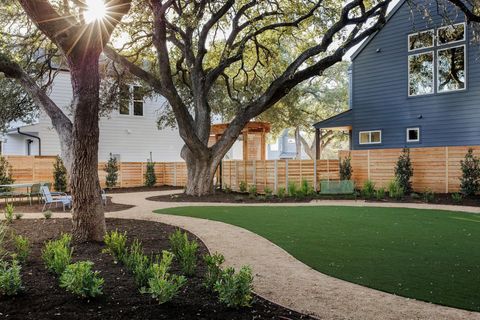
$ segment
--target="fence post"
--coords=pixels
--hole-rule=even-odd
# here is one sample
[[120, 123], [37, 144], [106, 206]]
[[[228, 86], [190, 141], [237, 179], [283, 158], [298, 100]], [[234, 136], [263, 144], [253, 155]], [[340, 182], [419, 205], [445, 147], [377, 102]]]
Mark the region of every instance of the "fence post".
[[252, 184], [256, 186], [257, 185], [256, 180], [256, 160], [253, 160], [252, 167]]
[[367, 175], [369, 181], [370, 179], [370, 150], [367, 150]]
[[278, 173], [277, 160], [274, 160], [274, 192], [277, 193], [278, 185]]
[[286, 159], [285, 162], [285, 188], [288, 189], [288, 179], [289, 181], [288, 176], [289, 176], [288, 159]]
[[123, 168], [121, 160], [119, 163], [120, 179], [120, 188], [124, 187], [123, 186]]
[[173, 165], [174, 169], [173, 167], [174, 171], [173, 169], [174, 173], [174, 186], [177, 186], [177, 169], [176, 162], [174, 162]]
[[448, 193], [449, 191], [449, 154], [448, 147], [445, 147], [445, 164], [446, 168], [445, 173], [445, 184], [446, 190], [445, 188], [445, 193]]

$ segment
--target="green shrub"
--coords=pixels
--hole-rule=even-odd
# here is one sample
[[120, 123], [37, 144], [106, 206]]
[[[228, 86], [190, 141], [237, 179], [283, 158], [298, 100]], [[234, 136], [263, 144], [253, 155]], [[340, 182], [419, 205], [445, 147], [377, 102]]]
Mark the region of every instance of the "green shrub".
[[279, 189], [278, 187], [277, 194], [278, 198], [280, 199], [284, 199], [286, 195], [286, 191], [284, 187], [280, 187]]
[[173, 253], [166, 251], [162, 251], [162, 258], [160, 262], [152, 264], [152, 277], [148, 281], [148, 287], [142, 290], [143, 293], [148, 293], [161, 304], [169, 301], [178, 294], [180, 289], [186, 282], [186, 278], [182, 276], [168, 274], [173, 258]]
[[8, 230], [8, 228], [5, 222], [1, 221], [0, 222], [0, 261], [3, 259], [5, 254], [6, 254], [5, 243]]
[[239, 184], [239, 188], [240, 192], [245, 193], [247, 190], [247, 183], [245, 181], [241, 181]]
[[460, 178], [461, 182], [461, 191], [463, 195], [468, 196], [476, 195], [475, 194], [480, 191], [480, 160], [473, 154], [473, 150], [469, 149], [465, 157], [461, 162], [462, 177]]
[[155, 167], [155, 162], [148, 161], [147, 163], [145, 177], [145, 186], [150, 187], [151, 187], [155, 186], [156, 182]]
[[186, 232], [182, 233], [178, 228], [169, 238], [172, 250], [180, 265], [183, 273], [190, 276], [194, 274], [197, 262], [196, 254], [198, 249], [198, 244], [196, 240], [189, 241], [188, 236]]
[[394, 179], [388, 184], [388, 187], [389, 197], [392, 198], [399, 200], [402, 199], [405, 193], [404, 190], [398, 180]]
[[71, 259], [73, 251], [71, 247], [71, 235], [67, 234], [63, 234], [60, 239], [47, 242], [42, 250], [42, 258], [48, 270], [58, 275], [62, 274], [66, 267], [71, 263]]
[[217, 281], [214, 287], [216, 292], [219, 294], [219, 300], [228, 307], [237, 308], [250, 306], [253, 298], [252, 292], [253, 288], [252, 284], [253, 278], [251, 269], [247, 266], [243, 266], [237, 274], [231, 267], [224, 270], [219, 281]]
[[370, 180], [366, 180], [364, 183], [363, 187], [361, 192], [364, 197], [368, 199], [372, 199], [375, 195], [375, 183]]
[[224, 186], [224, 191], [227, 195], [228, 194], [232, 193], [232, 189], [226, 184]]
[[267, 186], [264, 188], [264, 192], [267, 199], [271, 198], [273, 194], [273, 190]]
[[375, 195], [377, 200], [383, 200], [385, 197], [385, 188], [381, 187], [383, 188], [379, 188], [376, 192]]
[[303, 196], [309, 196], [315, 193], [313, 186], [310, 185], [308, 181], [309, 180], [303, 179], [301, 185], [300, 190], [296, 192], [299, 193]]
[[204, 262], [206, 263], [207, 269], [204, 280], [204, 285], [208, 290], [214, 291], [215, 282], [219, 281], [222, 275], [222, 270], [221, 266], [225, 260], [224, 256], [218, 253], [214, 253], [213, 255], [208, 254], [203, 257]]
[[104, 283], [104, 279], [100, 277], [98, 271], [92, 271], [93, 262], [89, 261], [81, 261], [68, 265], [60, 277], [60, 287], [65, 288], [67, 291], [84, 298], [90, 297], [94, 298], [103, 294], [102, 287]]
[[128, 270], [129, 270], [133, 273], [135, 281], [138, 287], [142, 288], [148, 285], [148, 280], [152, 275], [151, 263], [149, 258], [144, 254], [141, 244], [136, 238], [131, 246], [127, 256], [125, 258], [125, 264]]
[[396, 179], [399, 183], [405, 193], [409, 194], [412, 190], [412, 184], [410, 180], [413, 175], [413, 169], [410, 158], [410, 152], [408, 148], [404, 148], [402, 153], [399, 157], [395, 169], [395, 175]]
[[289, 182], [288, 185], [288, 196], [293, 197], [295, 197], [297, 194], [297, 186], [295, 182]]
[[15, 249], [15, 256], [21, 264], [25, 262], [30, 252], [30, 248], [31, 248], [29, 239], [26, 237], [19, 235], [14, 235], [13, 238], [13, 242]]
[[106, 185], [108, 188], [112, 188], [116, 186], [117, 184], [118, 176], [119, 166], [117, 162], [117, 159], [113, 157], [113, 156], [110, 152], [110, 157], [107, 163], [104, 168], [104, 171], [107, 173], [106, 178]]
[[170, 246], [172, 251], [175, 256], [178, 256], [181, 249], [184, 245], [184, 243], [188, 240], [186, 232], [184, 234], [180, 229], [176, 229], [169, 237]]
[[48, 210], [44, 212], [43, 215], [46, 220], [47, 220], [51, 218], [53, 214], [52, 215], [52, 211]]
[[350, 154], [349, 156], [345, 158], [341, 161], [339, 163], [339, 170], [340, 180], [351, 180], [352, 172], [353, 172], [351, 164], [351, 159]]
[[12, 204], [8, 204], [5, 206], [4, 213], [5, 219], [7, 223], [11, 223], [13, 222], [14, 212], [14, 206]]
[[452, 197], [452, 201], [457, 204], [461, 204], [463, 201], [463, 197], [461, 193], [454, 193], [450, 196]]
[[67, 171], [62, 160], [58, 155], [54, 164], [53, 167], [54, 187], [56, 191], [62, 192], [66, 192], [67, 190]]
[[23, 289], [22, 285], [21, 274], [21, 268], [19, 264], [15, 259], [11, 263], [4, 261], [0, 261], [0, 295], [11, 296], [16, 295]]
[[[11, 184], [15, 181], [12, 179], [11, 172], [11, 167], [7, 160], [2, 156], [0, 154], [0, 184], [3, 185], [7, 184]], [[4, 187], [5, 188], [0, 188], [0, 192], [6, 191], [10, 191], [10, 188]]]
[[257, 193], [257, 186], [254, 184], [250, 186], [248, 191], [249, 193], [249, 197], [250, 199], [254, 199], [256, 197]]
[[15, 217], [16, 220], [20, 220], [23, 216], [23, 214], [21, 213], [15, 213], [14, 217]]
[[104, 241], [106, 248], [102, 250], [105, 253], [110, 253], [118, 261], [123, 261], [127, 252], [126, 241], [127, 243], [127, 237], [126, 232], [121, 233], [117, 230], [106, 233], [104, 237]]
[[435, 196], [434, 192], [429, 189], [425, 189], [423, 194], [423, 198], [424, 202], [429, 203], [434, 201], [435, 197]]

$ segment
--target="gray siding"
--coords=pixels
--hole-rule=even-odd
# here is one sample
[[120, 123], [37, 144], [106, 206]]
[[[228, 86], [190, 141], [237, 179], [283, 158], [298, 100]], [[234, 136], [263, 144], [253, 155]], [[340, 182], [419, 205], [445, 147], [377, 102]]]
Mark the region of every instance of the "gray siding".
[[[405, 2], [382, 29], [355, 58], [353, 62], [353, 95], [352, 99], [353, 119], [352, 148], [359, 149], [413, 147], [469, 145], [480, 145], [480, 52], [476, 43], [470, 43], [471, 34], [467, 31], [467, 90], [458, 92], [442, 93], [426, 96], [408, 97], [408, 49], [407, 38], [409, 33], [439, 26], [445, 25], [442, 17], [436, 14], [436, 7], [430, 6], [431, 19], [423, 17], [422, 13], [412, 8]], [[370, 145], [359, 145], [359, 131], [382, 129], [382, 144]], [[406, 127], [421, 127], [420, 143], [406, 143]], [[463, 21], [463, 17], [454, 9], [450, 11], [457, 22]]]

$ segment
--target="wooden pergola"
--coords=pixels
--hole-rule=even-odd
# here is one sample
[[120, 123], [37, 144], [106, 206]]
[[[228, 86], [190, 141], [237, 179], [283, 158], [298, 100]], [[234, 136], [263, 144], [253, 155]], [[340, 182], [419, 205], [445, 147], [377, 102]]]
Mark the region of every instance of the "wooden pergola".
[[[249, 122], [244, 128], [241, 133], [243, 141], [243, 160], [265, 160], [266, 149], [266, 134], [270, 132], [270, 124], [266, 122]], [[211, 126], [210, 139], [210, 145], [217, 141], [226, 129], [228, 127], [228, 123], [224, 123], [220, 124], [215, 124]], [[259, 146], [258, 144], [260, 144], [260, 153], [256, 152]], [[260, 143], [256, 143], [259, 139]]]

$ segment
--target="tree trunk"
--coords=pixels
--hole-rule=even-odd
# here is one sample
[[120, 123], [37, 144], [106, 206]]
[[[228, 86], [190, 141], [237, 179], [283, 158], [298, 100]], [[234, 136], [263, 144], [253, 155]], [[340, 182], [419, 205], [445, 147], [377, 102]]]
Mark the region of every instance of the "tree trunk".
[[300, 129], [301, 128], [297, 127], [295, 129], [295, 135], [296, 153], [296, 160], [301, 160], [302, 158], [302, 149], [301, 138]]
[[186, 162], [188, 175], [186, 190], [186, 194], [196, 196], [203, 196], [211, 194], [214, 192], [214, 179], [217, 168], [219, 164], [219, 161], [215, 161], [213, 157], [203, 159], [193, 154], [185, 147], [182, 151], [182, 156]]
[[73, 235], [75, 240], [79, 242], [90, 241], [102, 241], [106, 230], [104, 212], [101, 200], [101, 192], [98, 174], [99, 107], [99, 72], [98, 55], [93, 54], [83, 58], [81, 64], [70, 63], [73, 92], [74, 117], [72, 135], [72, 155], [73, 161], [71, 169], [70, 183], [73, 200]]

